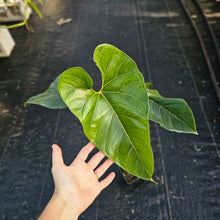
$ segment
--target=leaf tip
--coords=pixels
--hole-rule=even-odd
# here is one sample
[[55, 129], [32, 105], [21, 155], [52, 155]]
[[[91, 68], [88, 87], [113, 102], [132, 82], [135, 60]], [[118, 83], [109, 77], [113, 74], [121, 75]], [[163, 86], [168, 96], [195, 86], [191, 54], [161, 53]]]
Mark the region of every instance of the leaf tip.
[[27, 108], [28, 102], [27, 100], [25, 103], [24, 101], [24, 107]]
[[159, 183], [155, 181], [151, 178], [150, 177], [150, 181], [156, 184], [157, 184]]

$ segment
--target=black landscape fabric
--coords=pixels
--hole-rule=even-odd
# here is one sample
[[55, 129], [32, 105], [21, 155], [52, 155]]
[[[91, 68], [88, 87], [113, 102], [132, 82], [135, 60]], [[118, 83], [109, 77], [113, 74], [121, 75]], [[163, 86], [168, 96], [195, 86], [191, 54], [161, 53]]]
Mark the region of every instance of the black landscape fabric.
[[[220, 113], [220, 109], [213, 84], [197, 37], [191, 24], [179, 0], [92, 0], [60, 0], [54, 1], [44, 0], [44, 6], [40, 6], [43, 16], [41, 20], [34, 12], [30, 19], [30, 23], [34, 29], [34, 33], [28, 32], [24, 27], [12, 29], [11, 33], [16, 42], [16, 46], [10, 58], [0, 59], [0, 219], [36, 219], [44, 208], [53, 192], [53, 184], [51, 172], [51, 143], [57, 143], [62, 147], [64, 159], [67, 164], [76, 156], [82, 146], [88, 142], [78, 119], [72, 115], [68, 109], [58, 110], [50, 110], [35, 105], [24, 108], [24, 103], [28, 98], [45, 90], [56, 76], [68, 68], [76, 66], [81, 66], [90, 74], [94, 81], [94, 89], [98, 91], [101, 85], [101, 75], [92, 58], [95, 47], [101, 43], [109, 43], [117, 47], [129, 55], [136, 62], [146, 81], [151, 81], [155, 89], [159, 90], [164, 97], [177, 97], [185, 99], [194, 113], [199, 135], [182, 134], [166, 131], [154, 123], [150, 123], [151, 135], [151, 140], [155, 161], [155, 171], [153, 177], [158, 184], [146, 181], [139, 181], [131, 185], [126, 184], [117, 166], [113, 165], [110, 169], [116, 171], [116, 177], [111, 186], [104, 190], [89, 208], [78, 219], [118, 220], [173, 219], [183, 220], [190, 219], [220, 219]], [[209, 4], [204, 0], [198, 2], [214, 16], [209, 18], [217, 40], [219, 35], [220, 18], [215, 15], [220, 8], [220, 3], [213, 1]], [[57, 22], [61, 18], [71, 18], [71, 22], [58, 26]], [[219, 69], [219, 64], [215, 58], [211, 58], [215, 70]], [[209, 57], [212, 52], [212, 47], [209, 51]]]

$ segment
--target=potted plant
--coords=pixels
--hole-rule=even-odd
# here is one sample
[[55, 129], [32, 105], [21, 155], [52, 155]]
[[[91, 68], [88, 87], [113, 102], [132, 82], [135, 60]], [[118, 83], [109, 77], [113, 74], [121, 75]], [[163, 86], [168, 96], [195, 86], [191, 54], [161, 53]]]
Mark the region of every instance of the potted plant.
[[[29, 25], [28, 20], [32, 10], [30, 9], [32, 8], [37, 12], [40, 17], [42, 17], [41, 13], [37, 6], [34, 4], [32, 0], [0, 0], [0, 23], [11, 22], [19, 22], [11, 25], [0, 25], [0, 57], [9, 57], [15, 45], [15, 43], [8, 29], [19, 27], [25, 25], [26, 27], [29, 31], [33, 31], [33, 28]], [[42, 4], [41, 0], [38, 1]]]
[[[28, 30], [32, 30], [32, 29], [28, 23], [28, 20], [30, 15], [32, 11], [31, 8], [40, 16], [38, 17], [42, 17], [42, 15], [39, 9], [36, 5], [32, 0], [0, 0], [0, 21], [1, 23], [10, 22], [14, 22], [21, 21], [17, 23], [12, 25], [1, 25], [0, 28], [5, 28], [9, 29], [22, 26], [26, 26]], [[42, 5], [42, 0], [40, 0], [39, 1]]]
[[197, 134], [195, 122], [192, 112], [187, 104], [183, 99], [167, 98], [162, 97], [157, 90], [151, 89], [152, 83], [145, 83], [142, 75], [135, 63], [131, 58], [120, 50], [113, 46], [108, 44], [102, 44], [97, 46], [94, 52], [94, 60], [101, 72], [102, 78], [102, 86], [99, 92], [92, 89], [93, 81], [83, 68], [77, 67], [71, 68], [65, 71], [56, 78], [45, 92], [30, 98], [25, 104], [37, 104], [52, 109], [69, 108], [72, 113], [79, 118], [83, 126], [84, 132], [90, 141], [100, 150], [128, 173], [138, 178], [146, 180], [153, 181], [152, 177], [154, 168], [154, 161], [150, 141], [149, 124], [149, 120], [159, 123], [163, 127], [171, 131]]

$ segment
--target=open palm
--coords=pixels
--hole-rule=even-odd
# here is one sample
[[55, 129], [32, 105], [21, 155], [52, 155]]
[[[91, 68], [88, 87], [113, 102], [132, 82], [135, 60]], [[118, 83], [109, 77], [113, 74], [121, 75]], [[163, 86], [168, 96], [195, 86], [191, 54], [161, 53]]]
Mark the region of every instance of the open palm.
[[87, 163], [85, 162], [87, 158], [90, 153], [95, 147], [90, 141], [85, 147], [83, 147], [73, 162], [68, 166], [64, 164], [62, 156], [62, 151], [58, 145], [53, 145], [52, 164], [52, 172], [55, 184], [55, 195], [59, 196], [68, 201], [72, 201], [76, 210], [80, 214], [92, 203], [102, 190], [108, 186], [113, 180], [115, 176], [114, 172], [111, 173], [105, 178], [101, 181], [98, 180], [113, 163], [110, 159], [106, 159], [100, 166], [98, 166], [105, 156], [101, 151], [97, 152]]

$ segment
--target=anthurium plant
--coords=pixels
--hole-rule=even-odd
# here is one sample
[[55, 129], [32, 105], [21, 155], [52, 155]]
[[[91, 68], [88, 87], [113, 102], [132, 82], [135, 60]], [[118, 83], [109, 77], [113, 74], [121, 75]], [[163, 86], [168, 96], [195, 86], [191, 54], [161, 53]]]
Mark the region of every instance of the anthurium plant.
[[154, 169], [154, 160], [150, 141], [149, 120], [156, 122], [166, 129], [177, 132], [197, 134], [194, 118], [192, 112], [187, 104], [183, 99], [169, 98], [163, 98], [157, 90], [151, 89], [152, 84], [145, 82], [142, 74], [138, 69], [134, 61], [126, 54], [114, 46], [107, 44], [102, 44], [97, 46], [94, 52], [94, 60], [100, 71], [102, 76], [102, 86], [100, 91], [93, 91], [93, 81], [84, 69], [80, 67], [76, 67], [68, 69], [61, 74], [54, 80], [46, 91], [38, 95], [32, 97], [24, 104], [36, 104], [53, 109], [59, 109], [68, 107], [71, 112], [81, 121], [85, 135], [95, 146], [122, 168], [132, 175], [146, 180], [153, 181], [152, 177]]

